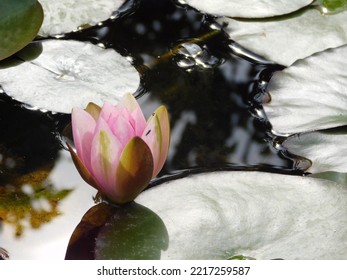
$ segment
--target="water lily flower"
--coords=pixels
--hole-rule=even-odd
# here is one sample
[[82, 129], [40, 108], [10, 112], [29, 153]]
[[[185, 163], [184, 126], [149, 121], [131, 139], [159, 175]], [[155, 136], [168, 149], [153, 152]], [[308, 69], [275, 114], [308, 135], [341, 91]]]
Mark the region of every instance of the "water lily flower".
[[105, 195], [109, 200], [117, 204], [123, 204], [131, 201], [148, 185], [149, 181], [159, 173], [163, 166], [167, 157], [169, 146], [170, 127], [167, 109], [163, 106], [158, 107], [147, 122], [139, 105], [132, 94], [128, 94], [115, 106], [105, 102], [102, 108], [93, 103], [89, 103], [86, 109], [72, 108], [72, 131], [76, 152], [68, 145], [73, 160], [80, 174], [85, 181]]

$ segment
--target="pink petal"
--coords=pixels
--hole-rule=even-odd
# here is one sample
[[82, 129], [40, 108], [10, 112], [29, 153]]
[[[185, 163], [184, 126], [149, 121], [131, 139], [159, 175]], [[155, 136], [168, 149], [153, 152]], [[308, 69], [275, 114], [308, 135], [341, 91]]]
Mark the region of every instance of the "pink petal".
[[121, 110], [125, 108], [129, 111], [131, 118], [129, 118], [130, 122], [134, 129], [137, 136], [141, 136], [146, 126], [146, 120], [144, 115], [137, 101], [133, 95], [132, 94], [129, 94], [125, 95], [117, 106], [118, 109]]
[[147, 125], [146, 120], [142, 111], [140, 107], [137, 107], [131, 114], [132, 120], [132, 124], [134, 128], [136, 137], [137, 136], [141, 136]]
[[72, 123], [72, 128], [74, 143], [77, 151], [77, 155], [84, 164], [88, 170], [91, 170], [90, 158], [91, 144], [93, 137], [96, 123], [92, 116], [85, 111], [79, 108], [73, 108], [71, 117]]
[[117, 105], [120, 109], [125, 108], [126, 108], [131, 112], [135, 111], [138, 107], [139, 109], [139, 105], [136, 99], [132, 94], [129, 93], [125, 95]]
[[118, 106], [114, 106], [106, 102], [103, 107], [100, 113], [100, 117], [102, 117], [107, 123], [114, 135], [117, 137], [124, 147], [131, 138], [135, 136], [134, 126], [134, 121], [128, 109]]
[[153, 173], [152, 177], [155, 177], [159, 173], [163, 166], [166, 160], [169, 148], [170, 136], [170, 127], [168, 114], [167, 110], [164, 106], [160, 106], [151, 116], [148, 121], [145, 129], [141, 138], [145, 141], [151, 150], [154, 162], [154, 166]]
[[116, 117], [120, 114], [120, 111], [114, 106], [108, 102], [105, 102], [100, 112], [100, 114], [99, 116], [104, 119], [108, 124], [110, 120]]
[[113, 134], [115, 135], [122, 145], [122, 148], [126, 147], [125, 146], [130, 140], [132, 138], [135, 136], [134, 128], [133, 127], [130, 123], [128, 117], [130, 116], [126, 114], [123, 115], [119, 115], [110, 121], [109, 124]]
[[116, 170], [119, 163], [119, 159], [122, 151], [122, 146], [118, 139], [112, 134], [111, 130], [103, 118], [99, 118], [98, 122], [96, 126], [95, 133], [94, 137], [92, 141], [91, 152], [91, 157], [92, 173], [100, 188], [100, 190], [109, 196], [113, 196], [116, 189], [115, 181], [116, 175]]

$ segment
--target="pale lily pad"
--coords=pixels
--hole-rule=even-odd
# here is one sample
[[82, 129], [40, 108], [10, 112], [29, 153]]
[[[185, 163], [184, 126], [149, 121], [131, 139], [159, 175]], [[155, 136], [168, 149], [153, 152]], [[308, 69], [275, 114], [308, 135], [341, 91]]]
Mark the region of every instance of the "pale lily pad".
[[162, 252], [162, 259], [168, 258], [175, 259], [225, 259], [233, 255], [242, 255], [251, 256], [257, 259], [271, 259], [275, 258], [294, 259], [345, 259], [347, 255], [347, 215], [345, 210], [347, 195], [347, 188], [330, 181], [303, 177], [293, 176], [256, 172], [218, 172], [198, 175], [171, 182], [149, 190], [140, 195], [136, 201], [157, 214], [162, 220], [165, 225], [169, 235], [169, 242], [168, 249]]
[[331, 128], [347, 124], [347, 61], [343, 58], [347, 58], [347, 45], [319, 53], [303, 60], [298, 61], [288, 68], [274, 74], [269, 83], [267, 90], [271, 96], [271, 101], [264, 106], [265, 112], [271, 123], [275, 132], [285, 134], [289, 134]]
[[0, 84], [5, 93], [17, 100], [38, 108], [56, 112], [70, 113], [73, 107], [85, 108], [90, 101], [102, 106], [106, 100], [112, 103], [117, 103], [126, 94], [135, 92], [139, 85], [140, 79], [137, 71], [126, 58], [120, 55], [112, 49], [104, 49], [90, 43], [74, 41], [52, 40], [32, 43], [28, 49], [18, 54], [20, 59], [12, 59], [12, 64], [20, 64], [11, 67], [9, 61], [4, 64], [0, 64]]
[[42, 23], [43, 17], [43, 11], [40, 3], [35, 0], [23, 0], [19, 1], [7, 0], [1, 0], [0, 5], [0, 60], [10, 56], [21, 49], [33, 40], [37, 34]]
[[260, 18], [269, 17], [286, 14], [293, 12], [299, 9], [308, 5], [314, 1], [312, 0], [293, 0], [289, 1], [285, 0], [246, 0], [242, 1], [234, 0], [183, 0], [188, 4], [193, 7], [201, 11], [211, 14], [221, 16], [237, 17], [244, 18]]
[[[83, 258], [86, 254], [97, 259], [116, 259], [128, 257], [134, 259], [152, 258], [171, 259], [227, 259], [236, 255], [249, 256], [256, 259], [347, 259], [347, 216], [346, 211], [347, 187], [322, 179], [257, 172], [230, 171], [201, 174], [168, 182], [145, 191], [136, 199], [136, 203], [125, 208], [111, 208], [101, 205], [88, 211], [71, 238], [67, 258]], [[84, 241], [94, 239], [94, 245]], [[101, 212], [101, 215], [93, 216], [93, 212]], [[104, 219], [104, 227], [99, 221]], [[88, 244], [86, 253], [84, 244]], [[93, 256], [89, 255], [94, 251]]]
[[92, 0], [61, 0], [57, 1], [47, 0], [40, 0], [45, 15], [43, 23], [39, 33], [42, 36], [46, 36], [59, 34], [69, 32], [76, 30], [81, 26], [90, 25], [94, 25], [109, 18], [126, 0], [100, 0], [96, 1]]
[[317, 132], [314, 132], [295, 135], [288, 138], [282, 145], [291, 153], [308, 159], [312, 162], [312, 166], [305, 171], [313, 173], [332, 171], [337, 172], [347, 173], [347, 161], [345, 156], [347, 153], [347, 134], [345, 130], [337, 134], [335, 131], [321, 131]]
[[260, 21], [243, 21], [226, 18], [219, 19], [219, 23], [228, 23], [226, 29], [232, 40], [249, 50], [262, 56], [267, 59], [283, 65], [288, 66], [297, 60], [307, 57], [315, 53], [330, 48], [338, 47], [347, 43], [347, 11], [342, 12], [330, 15], [324, 15], [319, 10], [313, 9], [309, 9], [301, 13], [289, 17], [285, 17]]

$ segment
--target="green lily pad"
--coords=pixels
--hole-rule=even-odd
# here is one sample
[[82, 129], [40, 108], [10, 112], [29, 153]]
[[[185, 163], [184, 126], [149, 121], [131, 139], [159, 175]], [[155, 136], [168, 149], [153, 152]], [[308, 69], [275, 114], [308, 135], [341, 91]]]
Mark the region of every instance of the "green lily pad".
[[1, 0], [0, 5], [0, 60], [5, 59], [21, 49], [33, 40], [37, 34], [43, 21], [43, 11], [40, 3], [35, 0]]
[[65, 259], [160, 259], [161, 251], [167, 249], [168, 243], [168, 234], [164, 224], [158, 215], [157, 215], [147, 208], [135, 203], [131, 203], [122, 207], [117, 207], [104, 203], [100, 203], [89, 210], [75, 230], [70, 240]]

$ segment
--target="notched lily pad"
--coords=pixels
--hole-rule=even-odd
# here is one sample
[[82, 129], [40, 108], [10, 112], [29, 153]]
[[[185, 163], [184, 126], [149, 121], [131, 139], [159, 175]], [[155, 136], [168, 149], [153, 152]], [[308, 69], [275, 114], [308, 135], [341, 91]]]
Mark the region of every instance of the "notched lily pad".
[[7, 0], [1, 0], [0, 5], [0, 60], [10, 56], [24, 47], [34, 39], [38, 32], [43, 20], [43, 11], [40, 3], [35, 0], [23, 0], [19, 1]]
[[147, 208], [136, 203], [132, 203], [122, 207], [114, 207], [105, 203], [101, 203], [90, 209], [82, 219], [81, 223], [76, 228], [70, 240], [66, 255], [66, 259], [139, 259], [160, 259], [161, 255], [161, 251], [166, 249], [168, 245], [168, 236], [165, 225], [157, 215]]
[[120, 55], [112, 49], [104, 49], [87, 42], [56, 40], [47, 40], [39, 42], [34, 42], [15, 56], [19, 57], [10, 60], [18, 63], [11, 64], [7, 59], [5, 64], [0, 64], [0, 85], [6, 93], [17, 100], [38, 108], [56, 112], [69, 113], [73, 107], [85, 108], [90, 101], [102, 105], [106, 100], [112, 103], [116, 103], [126, 94], [135, 92], [139, 86], [140, 78], [136, 70], [126, 58]]

